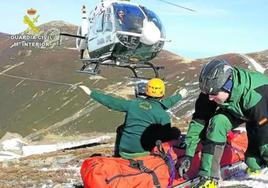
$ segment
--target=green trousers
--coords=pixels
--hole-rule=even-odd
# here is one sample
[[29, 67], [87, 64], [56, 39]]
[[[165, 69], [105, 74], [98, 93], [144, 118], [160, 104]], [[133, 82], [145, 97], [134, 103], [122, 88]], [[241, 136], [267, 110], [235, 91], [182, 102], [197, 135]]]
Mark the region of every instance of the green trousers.
[[211, 177], [216, 178], [216, 179], [220, 178], [220, 163], [227, 139], [227, 132], [234, 128], [238, 126], [241, 122], [228, 113], [217, 113], [216, 115], [211, 118], [208, 126], [206, 132], [206, 139], [203, 143], [203, 147], [201, 159], [201, 164], [199, 174], [200, 176]]

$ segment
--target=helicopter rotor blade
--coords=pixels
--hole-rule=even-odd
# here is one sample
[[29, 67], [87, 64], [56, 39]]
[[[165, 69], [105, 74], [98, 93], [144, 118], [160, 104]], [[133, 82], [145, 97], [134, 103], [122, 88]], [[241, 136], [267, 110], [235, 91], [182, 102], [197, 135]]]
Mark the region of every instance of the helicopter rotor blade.
[[167, 4], [178, 7], [179, 8], [180, 8], [193, 12], [198, 12], [196, 10], [192, 9], [182, 6], [179, 5], [165, 0], [158, 0], [161, 1]]

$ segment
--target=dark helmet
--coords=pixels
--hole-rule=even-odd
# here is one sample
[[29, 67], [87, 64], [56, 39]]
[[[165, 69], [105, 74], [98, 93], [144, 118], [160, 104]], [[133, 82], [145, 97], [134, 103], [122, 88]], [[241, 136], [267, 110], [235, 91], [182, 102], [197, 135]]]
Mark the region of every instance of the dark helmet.
[[135, 89], [135, 95], [138, 99], [138, 97], [142, 98], [146, 98], [147, 94], [146, 96], [146, 89], [148, 81], [146, 80], [147, 81], [143, 80], [145, 81], [141, 81], [137, 83], [136, 82]]
[[208, 63], [202, 68], [199, 78], [199, 86], [202, 92], [213, 95], [217, 94], [218, 92], [222, 90], [223, 87], [227, 81], [231, 76], [233, 68], [232, 67], [229, 63], [222, 59], [214, 59]]

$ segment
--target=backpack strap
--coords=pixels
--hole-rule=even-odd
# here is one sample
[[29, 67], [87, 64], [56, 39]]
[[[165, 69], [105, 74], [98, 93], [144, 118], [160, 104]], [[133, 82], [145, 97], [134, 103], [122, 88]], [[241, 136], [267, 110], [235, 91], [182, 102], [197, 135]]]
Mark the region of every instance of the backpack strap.
[[169, 177], [169, 182], [167, 187], [171, 187], [173, 183], [173, 181], [175, 178], [175, 164], [170, 153], [171, 147], [170, 148], [166, 153], [163, 147], [162, 148], [162, 144], [161, 140], [157, 140], [156, 143], [157, 148], [160, 156], [164, 161], [167, 166], [168, 166], [170, 178]]
[[159, 182], [158, 178], [155, 172], [152, 170], [143, 165], [143, 161], [141, 160], [137, 160], [129, 159], [130, 163], [130, 167], [137, 169], [138, 169], [142, 172], [147, 173], [151, 175], [152, 175], [153, 181], [154, 184], [156, 188], [161, 188], [161, 186]]
[[156, 146], [158, 150], [160, 156], [164, 161], [168, 167], [169, 171], [170, 174], [171, 172], [171, 170], [172, 168], [170, 160], [167, 154], [162, 146], [162, 144], [161, 140], [157, 140], [156, 142]]

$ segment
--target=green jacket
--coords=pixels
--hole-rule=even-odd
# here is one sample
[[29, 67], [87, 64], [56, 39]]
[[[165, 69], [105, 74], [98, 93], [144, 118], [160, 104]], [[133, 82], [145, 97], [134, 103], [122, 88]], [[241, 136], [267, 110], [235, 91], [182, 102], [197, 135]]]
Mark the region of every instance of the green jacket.
[[97, 91], [92, 91], [90, 97], [107, 107], [114, 110], [126, 113], [125, 120], [125, 125], [120, 142], [119, 147], [119, 152], [138, 153], [145, 152], [145, 151], [141, 144], [141, 137], [143, 133], [148, 127], [152, 125], [163, 126], [170, 126], [171, 121], [169, 116], [167, 112], [165, 111], [175, 105], [181, 99], [181, 95], [175, 95], [159, 101], [159, 100], [151, 98], [144, 99], [140, 98], [129, 100], [121, 98], [114, 97]]
[[[217, 110], [220, 109], [224, 110], [232, 114], [233, 116], [245, 121], [246, 122], [253, 122], [254, 125], [258, 124], [261, 119], [268, 116], [268, 78], [264, 75], [260, 73], [247, 70], [240, 68], [234, 68], [232, 75], [233, 85], [229, 99], [223, 104], [219, 105], [213, 101], [209, 101], [208, 95], [201, 93], [198, 98], [195, 105], [195, 111], [193, 115], [192, 119], [190, 123], [186, 138], [186, 143], [187, 147], [186, 151], [186, 155], [190, 156], [194, 156], [195, 151], [196, 147], [200, 140], [200, 135], [203, 129], [207, 126], [209, 121], [214, 115]], [[265, 136], [264, 134], [259, 136]], [[268, 141], [268, 137], [265, 142]]]

